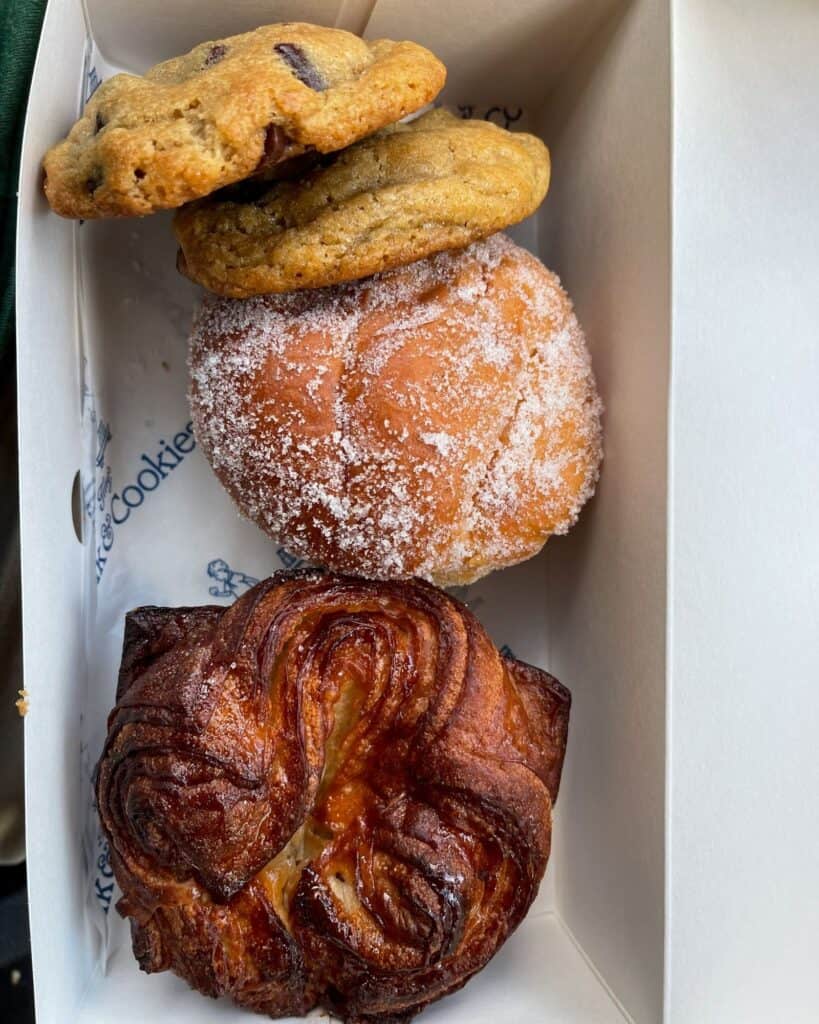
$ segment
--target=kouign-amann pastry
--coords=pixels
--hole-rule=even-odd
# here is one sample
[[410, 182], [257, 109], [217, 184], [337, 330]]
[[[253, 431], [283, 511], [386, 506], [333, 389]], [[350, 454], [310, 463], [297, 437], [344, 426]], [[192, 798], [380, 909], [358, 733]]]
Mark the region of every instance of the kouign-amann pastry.
[[483, 120], [462, 120], [443, 110], [434, 110], [407, 124], [393, 126], [335, 155], [329, 165], [316, 167], [298, 179], [275, 183], [264, 191], [250, 190], [247, 199], [215, 196], [181, 209], [173, 223], [180, 247], [179, 269], [215, 293], [235, 297], [316, 287], [356, 279], [412, 262], [437, 251], [462, 247], [522, 220], [537, 208], [547, 192], [550, 169], [548, 150], [536, 136], [510, 132]]
[[463, 584], [535, 554], [551, 534], [566, 532], [593, 490], [601, 457], [600, 404], [583, 335], [560, 282], [537, 259], [500, 234], [461, 251], [443, 253], [354, 284], [247, 300], [207, 299], [195, 324], [190, 350], [192, 416], [197, 439], [218, 476], [243, 513], [296, 554], [340, 571], [385, 578], [418, 576], [443, 585]]
[[521, 920], [534, 899], [549, 856], [552, 806], [558, 793], [571, 701], [567, 690], [546, 673], [499, 654], [478, 622], [462, 605], [426, 584], [368, 581], [313, 573], [277, 576], [256, 586], [229, 608], [139, 609], [128, 616], [117, 698], [97, 775], [97, 802], [122, 896], [117, 909], [131, 920], [134, 953], [145, 972], [172, 970], [208, 996], [227, 995], [243, 1006], [274, 1016], [302, 1014], [318, 1005], [355, 1024], [401, 1024], [430, 1002], [460, 987], [490, 959]]
[[180, 205], [310, 150], [326, 153], [348, 145], [424, 106], [438, 94], [445, 80], [445, 68], [430, 51], [412, 42], [365, 41], [346, 31], [299, 23], [282, 23], [197, 46], [186, 55], [158, 64], [143, 77], [120, 73], [101, 85], [66, 138], [45, 156], [45, 192], [52, 209], [63, 216], [79, 218], [134, 216]]

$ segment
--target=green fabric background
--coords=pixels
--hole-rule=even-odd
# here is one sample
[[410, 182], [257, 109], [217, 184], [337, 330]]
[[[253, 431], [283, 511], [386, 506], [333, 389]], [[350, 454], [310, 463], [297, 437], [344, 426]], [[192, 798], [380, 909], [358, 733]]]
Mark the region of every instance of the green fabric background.
[[20, 150], [29, 86], [46, 0], [0, 0], [0, 287], [0, 355], [11, 348], [14, 335], [14, 269], [15, 229]]

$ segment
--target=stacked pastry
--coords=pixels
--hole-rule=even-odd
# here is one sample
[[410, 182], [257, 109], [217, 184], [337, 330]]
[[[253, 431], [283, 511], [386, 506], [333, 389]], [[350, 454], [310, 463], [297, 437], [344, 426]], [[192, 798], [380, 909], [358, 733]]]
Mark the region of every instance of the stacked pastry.
[[190, 398], [197, 439], [238, 508], [281, 544], [329, 570], [277, 575], [229, 609], [138, 609], [128, 619], [116, 706], [98, 772], [98, 804], [140, 964], [147, 970], [173, 969], [197, 988], [277, 1016], [323, 1006], [351, 1021], [400, 1021], [462, 984], [491, 957], [530, 906], [546, 864], [568, 720], [568, 692], [545, 673], [499, 654], [471, 613], [434, 587], [465, 583], [536, 554], [551, 534], [566, 532], [594, 488], [601, 456], [600, 405], [582, 332], [556, 276], [499, 232], [534, 212], [549, 188], [549, 155], [539, 139], [435, 109], [404, 122], [438, 96], [446, 71], [431, 52], [410, 42], [366, 41], [337, 30], [288, 23], [205, 44], [138, 77], [118, 75], [98, 89], [70, 134], [45, 156], [45, 192], [55, 212], [77, 218], [132, 216], [175, 207], [179, 270], [208, 289], [190, 340]]

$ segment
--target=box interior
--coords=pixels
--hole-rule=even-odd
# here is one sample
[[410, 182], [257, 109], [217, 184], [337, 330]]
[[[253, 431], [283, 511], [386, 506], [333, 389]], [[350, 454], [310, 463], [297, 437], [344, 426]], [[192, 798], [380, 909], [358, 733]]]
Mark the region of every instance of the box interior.
[[[598, 492], [569, 537], [553, 539], [539, 558], [483, 580], [463, 594], [499, 644], [555, 673], [574, 693], [569, 749], [547, 876], [529, 918], [487, 969], [460, 993], [425, 1011], [425, 1019], [453, 1022], [599, 1022], [661, 1019], [663, 998], [666, 431], [670, 301], [670, 70], [668, 6], [650, 1], [524, 0], [499, 16], [494, 3], [302, 2], [215, 4], [87, 0], [87, 26], [79, 0], [53, 0], [49, 7], [31, 96], [21, 183], [18, 276], [21, 473], [26, 676], [32, 708], [26, 723], [27, 816], [32, 935], [38, 1020], [245, 1020], [245, 1014], [224, 1002], [208, 1002], [171, 975], [144, 977], [131, 957], [126, 928], [111, 909], [104, 852], [84, 825], [90, 780], [113, 695], [124, 611], [138, 603], [228, 603], [207, 567], [217, 558], [257, 578], [287, 562], [261, 533], [238, 517], [201, 456], [194, 449], [161, 487], [135, 489], [127, 521], [106, 524], [94, 501], [107, 486], [123, 493], [162, 442], [187, 434], [185, 338], [198, 291], [174, 272], [175, 247], [166, 214], [138, 221], [68, 224], [49, 214], [40, 191], [39, 158], [73, 121], [92, 72], [139, 71], [200, 41], [280, 19], [310, 20], [428, 44], [445, 59], [450, 71], [444, 103], [538, 132], [552, 149], [553, 183], [541, 214], [512, 233], [562, 276], [586, 331], [606, 409], [606, 461]], [[71, 485], [80, 469], [84, 544], [78, 544], [70, 515]]]

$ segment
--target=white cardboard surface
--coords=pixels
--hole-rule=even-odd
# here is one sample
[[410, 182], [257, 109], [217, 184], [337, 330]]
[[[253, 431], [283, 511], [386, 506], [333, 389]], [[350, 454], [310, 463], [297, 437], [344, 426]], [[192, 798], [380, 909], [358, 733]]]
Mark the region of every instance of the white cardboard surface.
[[202, 0], [173, 0], [167, 3], [151, 2], [136, 4], [121, 0], [85, 0], [88, 22], [100, 51], [111, 65], [139, 73], [158, 62], [185, 52], [205, 40], [248, 31], [261, 25], [281, 21], [305, 21], [362, 32], [374, 0], [233, 0], [229, 3], [212, 2], [203, 4]]
[[564, 813], [555, 840], [560, 877], [556, 881], [557, 907], [588, 954], [637, 1022], [660, 1021], [663, 1001], [666, 552], [666, 415], [670, 286], [670, 134], [669, 13], [665, 3], [632, 4], [610, 20], [574, 62], [543, 108], [539, 128], [553, 148], [553, 186], [541, 228], [541, 251], [547, 264], [558, 267], [584, 323], [601, 392], [606, 405], [604, 470], [595, 500], [564, 544], [547, 547], [550, 665], [573, 689], [572, 741], [567, 754]]
[[819, 1019], [816, 991], [816, 958], [819, 941], [819, 757], [819, 543], [817, 539], [819, 410], [819, 242], [817, 196], [819, 147], [819, 5], [791, 0], [726, 4], [691, 0], [675, 3], [673, 368], [671, 398], [671, 553], [669, 642], [670, 702], [669, 1023], [809, 1024]]
[[83, 875], [79, 837], [80, 805], [80, 711], [84, 672], [84, 650], [81, 611], [81, 554], [67, 509], [81, 454], [73, 231], [49, 215], [40, 195], [38, 161], [43, 148], [61, 133], [77, 107], [85, 33], [75, 5], [52, 4], [47, 12], [47, 30], [53, 46], [73, 55], [71, 66], [40, 51], [34, 77], [42, 82], [50, 71], [55, 88], [34, 87], [31, 93], [21, 167], [16, 268], [17, 283], [18, 394], [25, 685], [33, 698], [25, 724], [27, 872], [30, 901], [30, 921], [38, 1005], [49, 1008], [42, 1019], [56, 1020], [58, 1006], [77, 1006], [90, 972], [90, 946], [83, 932]]
[[[419, 1019], [424, 1024], [545, 1024], [552, 1021], [561, 1024], [623, 1024], [627, 1020], [597, 980], [555, 914], [531, 914], [484, 971], [475, 977], [463, 990], [425, 1010]], [[91, 987], [76, 1024], [143, 1024], [147, 1019], [175, 1024], [251, 1024], [255, 1019], [226, 1000], [212, 1001], [191, 992], [183, 981], [168, 973], [148, 977], [139, 971], [129, 949], [122, 947], [114, 956], [105, 982]], [[329, 1020], [324, 1014], [313, 1014], [310, 1019]], [[293, 1018], [285, 1024], [298, 1024]]]
[[446, 93], [456, 101], [488, 106], [499, 104], [536, 111], [596, 29], [622, 4], [622, 0], [517, 0], [503, 8], [494, 0], [471, 0], [468, 4], [435, 0], [377, 0], [364, 33], [370, 38], [397, 38], [403, 34], [433, 49], [450, 69]]
[[[191, 3], [87, 3], [94, 46], [84, 41], [79, 0], [53, 0], [46, 21], [41, 62], [35, 76], [22, 175], [20, 287], [20, 381], [24, 511], [40, 501], [42, 470], [66, 477], [64, 496], [49, 509], [51, 519], [64, 514], [60, 532], [38, 529], [36, 516], [24, 524], [27, 680], [32, 708], [27, 724], [28, 823], [33, 947], [39, 1020], [108, 1020], [114, 1005], [124, 1008], [133, 995], [139, 1019], [206, 1015], [211, 1005], [170, 978], [142, 978], [128, 951], [127, 930], [112, 911], [117, 895], [91, 803], [91, 776], [113, 699], [124, 612], [137, 604], [227, 603], [286, 558], [254, 527], [242, 522], [191, 441], [185, 395], [185, 338], [198, 291], [176, 275], [167, 214], [139, 221], [68, 224], [48, 214], [40, 189], [39, 161], [46, 147], [62, 135], [77, 114], [80, 96], [121, 65], [137, 70], [200, 40], [293, 14], [294, 4], [243, 3], [234, 10]], [[508, 1004], [507, 979], [526, 979], [516, 999], [521, 1022], [591, 1013], [595, 1020], [621, 1019], [619, 1009], [553, 913], [558, 865], [552, 865], [526, 930], [476, 989], [432, 1012], [442, 1019], [480, 1020]], [[466, 596], [497, 640], [528, 661], [547, 664], [545, 559], [537, 559], [477, 585]], [[504, 106], [506, 93], [498, 81], [498, 103], [468, 101], [472, 67], [464, 49], [450, 56], [450, 101], [474, 106], [473, 113], [527, 124], [534, 111]], [[567, 4], [527, 5], [495, 27], [496, 51], [512, 61], [525, 26], [557, 13], [567, 39]], [[360, 28], [365, 4], [316, 3], [300, 16]], [[418, 15], [427, 23], [435, 12], [393, 7], [383, 13], [391, 35], [419, 37]], [[81, 469], [85, 545], [80, 549], [71, 529], [67, 495], [76, 468]], [[62, 450], [43, 453], [30, 426], [50, 417], [59, 425]], [[39, 586], [55, 548], [67, 562], [57, 595]], [[42, 634], [58, 602], [68, 643], [55, 650]], [[581, 47], [596, 13], [578, 1], [574, 49]], [[48, 738], [56, 739], [63, 760], [38, 777]], [[540, 956], [561, 969], [548, 994], [543, 992]], [[534, 223], [515, 229], [520, 242], [537, 245]], [[59, 698], [52, 702], [39, 678], [59, 679]], [[52, 393], [46, 406], [38, 389], [46, 367]], [[69, 796], [56, 818], [49, 806], [61, 790]], [[71, 307], [71, 316], [61, 315], [58, 300]], [[527, 96], [543, 97], [528, 81]], [[452, 12], [441, 10], [441, 30]]]
[[[204, 39], [292, 15], [430, 43], [450, 64], [449, 100], [491, 115], [533, 125], [551, 146], [555, 175], [542, 218], [519, 235], [563, 276], [588, 335], [607, 408], [605, 470], [598, 495], [570, 536], [550, 543], [543, 557], [485, 580], [469, 597], [499, 643], [556, 672], [574, 691], [573, 717], [551, 865], [534, 912], [494, 962], [460, 994], [425, 1013], [429, 1021], [585, 1024], [623, 1019], [617, 1000], [637, 1024], [815, 1020], [813, 969], [819, 927], [816, 734], [819, 723], [819, 552], [816, 540], [817, 239], [814, 188], [817, 151], [819, 8], [805, 0], [742, 4], [654, 0], [525, 0], [518, 5], [328, 1], [86, 0], [96, 42], [85, 64], [140, 69]], [[248, 1019], [225, 1005], [204, 1000], [171, 976], [142, 977], [115, 927], [106, 974], [101, 956], [107, 869], [87, 813], [90, 774], [113, 693], [123, 611], [135, 602], [225, 601], [278, 562], [275, 551], [255, 529], [239, 521], [197, 451], [188, 451], [155, 487], [149, 471], [126, 523], [106, 523], [113, 495], [138, 482], [163, 445], [185, 433], [184, 338], [196, 291], [175, 275], [167, 218], [76, 227], [49, 214], [40, 191], [39, 158], [77, 116], [86, 40], [81, 0], [51, 0], [32, 92], [22, 166], [17, 266], [25, 671], [32, 706], [26, 722], [28, 868], [37, 1007], [40, 1024]], [[68, 510], [72, 479], [80, 467], [87, 485], [86, 548], [76, 543]]]

